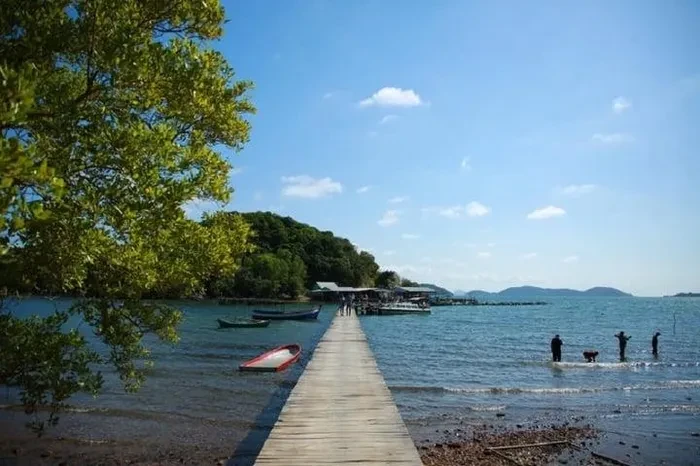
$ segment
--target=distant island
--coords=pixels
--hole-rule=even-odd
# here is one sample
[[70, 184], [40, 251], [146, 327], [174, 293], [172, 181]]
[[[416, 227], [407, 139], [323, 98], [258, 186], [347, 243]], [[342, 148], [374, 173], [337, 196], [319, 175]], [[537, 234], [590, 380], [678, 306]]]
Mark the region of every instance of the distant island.
[[692, 298], [696, 297], [700, 297], [700, 293], [688, 292], [684, 292], [686, 293], [678, 293], [674, 295], [670, 296], [671, 297], [681, 297], [685, 298], [692, 297]]
[[583, 291], [565, 288], [545, 288], [530, 286], [523, 286], [519, 287], [511, 287], [498, 292], [493, 293], [481, 290], [473, 290], [468, 292], [457, 290], [453, 293], [457, 296], [467, 296], [479, 299], [498, 298], [530, 298], [537, 297], [541, 298], [546, 297], [628, 297], [633, 296], [615, 288], [607, 287], [596, 287]]

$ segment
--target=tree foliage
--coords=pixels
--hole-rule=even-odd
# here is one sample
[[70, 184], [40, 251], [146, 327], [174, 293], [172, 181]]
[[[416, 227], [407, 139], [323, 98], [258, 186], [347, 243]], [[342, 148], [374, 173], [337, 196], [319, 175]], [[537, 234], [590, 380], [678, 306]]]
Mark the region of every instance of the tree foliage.
[[256, 252], [244, 260], [241, 270], [230, 284], [219, 291], [223, 294], [239, 296], [274, 297], [286, 296], [295, 297], [318, 281], [333, 281], [346, 286], [374, 286], [378, 268], [373, 256], [365, 251], [359, 252], [351, 242], [292, 219], [267, 212], [240, 213], [250, 225], [254, 233], [253, 240]]
[[[3, 312], [0, 321], [0, 384], [20, 386], [28, 413], [48, 404], [55, 412], [74, 391], [98, 392], [102, 381], [89, 367], [97, 359], [113, 363], [128, 390], [137, 388], [143, 378], [142, 361], [149, 353], [140, 343], [144, 334], [153, 333], [167, 341], [175, 341], [180, 312], [168, 306], [142, 303], [141, 298], [151, 296], [186, 296], [204, 292], [215, 277], [231, 277], [248, 248], [249, 227], [240, 216], [213, 216], [206, 225], [186, 220], [180, 206], [191, 199], [227, 200], [229, 164], [214, 148], [221, 145], [240, 150], [249, 138], [249, 124], [242, 116], [255, 110], [246, 95], [252, 83], [234, 80], [234, 72], [220, 53], [206, 46], [208, 41], [219, 37], [225, 13], [217, 0], [3, 0], [0, 21], [0, 248], [3, 272], [13, 272], [13, 284], [53, 293], [88, 294], [99, 299], [81, 300], [70, 310], [42, 319], [19, 320]], [[62, 323], [72, 313], [91, 325], [111, 350], [107, 357], [98, 357], [77, 334], [63, 331]]]
[[397, 273], [393, 271], [388, 270], [380, 272], [377, 276], [376, 283], [377, 287], [388, 289], [392, 289], [401, 285], [402, 284], [401, 277]]

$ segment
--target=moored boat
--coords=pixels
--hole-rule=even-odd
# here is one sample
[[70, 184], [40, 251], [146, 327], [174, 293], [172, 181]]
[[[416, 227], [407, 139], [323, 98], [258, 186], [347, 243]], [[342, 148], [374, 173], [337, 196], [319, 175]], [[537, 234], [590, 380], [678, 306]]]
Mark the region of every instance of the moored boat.
[[254, 310], [252, 316], [253, 319], [271, 320], [313, 320], [318, 318], [321, 308], [310, 309], [312, 310], [292, 311], [268, 311]]
[[277, 347], [241, 364], [238, 369], [241, 371], [248, 371], [271, 372], [280, 371], [285, 369], [290, 365], [299, 359], [302, 350], [300, 345], [296, 344], [290, 344]]
[[377, 312], [380, 315], [388, 315], [411, 314], [430, 314], [431, 312], [430, 307], [423, 307], [418, 305], [414, 303], [406, 302], [397, 302], [393, 303], [385, 304], [378, 307]]
[[266, 327], [270, 324], [270, 320], [250, 319], [236, 319], [232, 320], [216, 319], [219, 325], [219, 328], [255, 328]]

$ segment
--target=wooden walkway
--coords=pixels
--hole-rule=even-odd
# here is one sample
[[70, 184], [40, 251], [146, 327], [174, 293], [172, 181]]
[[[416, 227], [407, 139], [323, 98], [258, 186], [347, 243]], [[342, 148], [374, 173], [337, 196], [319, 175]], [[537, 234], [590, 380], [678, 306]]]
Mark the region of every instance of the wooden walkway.
[[256, 460], [256, 465], [304, 466], [341, 464], [366, 465], [418, 466], [422, 464], [420, 458], [381, 375], [356, 316], [336, 316], [315, 351], [313, 357], [289, 397], [275, 425]]

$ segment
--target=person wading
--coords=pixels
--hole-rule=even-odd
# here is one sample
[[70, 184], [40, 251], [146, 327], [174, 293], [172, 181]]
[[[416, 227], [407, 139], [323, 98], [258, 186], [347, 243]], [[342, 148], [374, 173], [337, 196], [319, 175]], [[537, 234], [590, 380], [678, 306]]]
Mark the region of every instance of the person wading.
[[654, 358], [658, 358], [658, 337], [661, 335], [660, 332], [657, 332], [653, 335], [652, 340], [652, 354]]
[[624, 362], [626, 358], [625, 357], [625, 353], [627, 342], [631, 337], [632, 336], [626, 336], [624, 332], [625, 331], [620, 331], [619, 334], [615, 335], [616, 339], [617, 337], [619, 341], [619, 350], [620, 362]]
[[561, 362], [561, 349], [563, 342], [558, 334], [551, 340], [551, 345], [552, 357], [554, 362]]

